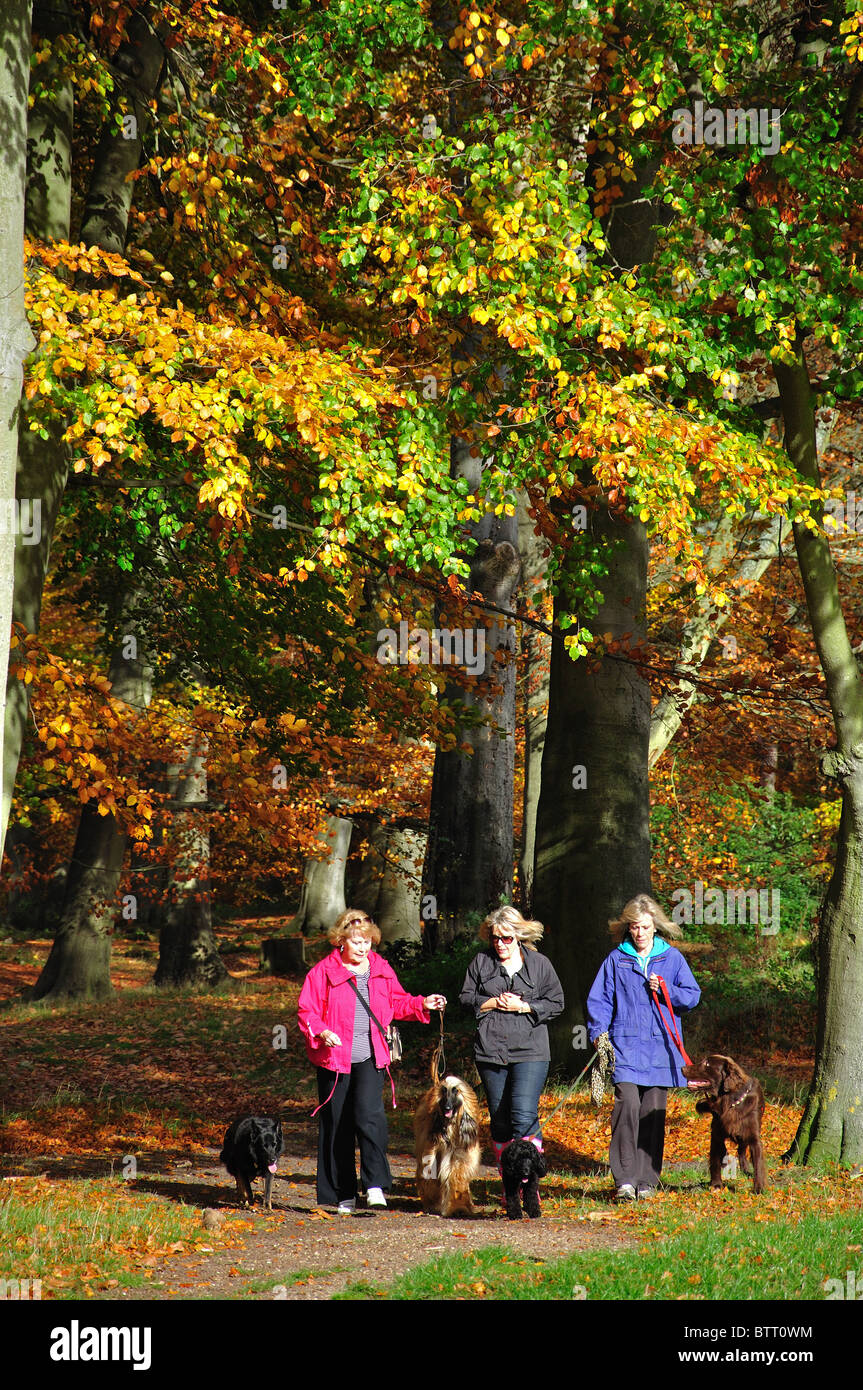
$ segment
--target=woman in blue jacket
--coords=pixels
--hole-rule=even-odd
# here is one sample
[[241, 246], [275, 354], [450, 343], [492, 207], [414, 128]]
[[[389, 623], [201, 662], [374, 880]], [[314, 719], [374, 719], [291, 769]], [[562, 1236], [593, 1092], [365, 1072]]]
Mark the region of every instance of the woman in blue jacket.
[[662, 1003], [666, 1020], [669, 1014], [660, 990], [660, 978], [664, 980], [674, 1015], [674, 1026], [682, 1043], [681, 1015], [698, 1005], [701, 992], [684, 958], [664, 937], [679, 938], [682, 934], [650, 896], [641, 893], [626, 904], [619, 919], [608, 924], [611, 934], [621, 943], [608, 955], [592, 986], [587, 1003], [589, 1034], [595, 1046], [599, 1036], [607, 1031], [615, 1054], [615, 1101], [611, 1124], [610, 1166], [620, 1201], [652, 1197], [659, 1182], [663, 1160], [667, 1088], [687, 1085], [680, 1070], [683, 1060], [661, 1017], [656, 998]]

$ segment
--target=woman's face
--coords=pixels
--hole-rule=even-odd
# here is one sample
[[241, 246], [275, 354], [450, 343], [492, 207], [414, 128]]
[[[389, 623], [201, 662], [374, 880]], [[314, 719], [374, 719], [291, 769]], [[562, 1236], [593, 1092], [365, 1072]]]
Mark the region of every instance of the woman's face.
[[511, 928], [504, 926], [492, 926], [491, 941], [493, 950], [498, 960], [502, 962], [506, 962], [518, 957], [518, 940], [514, 935]]
[[365, 962], [373, 946], [370, 937], [366, 936], [359, 927], [354, 927], [344, 939], [342, 958], [345, 964], [356, 966], [361, 965]]
[[635, 949], [640, 953], [650, 949], [655, 935], [655, 925], [650, 914], [641, 914], [630, 926], [630, 936]]

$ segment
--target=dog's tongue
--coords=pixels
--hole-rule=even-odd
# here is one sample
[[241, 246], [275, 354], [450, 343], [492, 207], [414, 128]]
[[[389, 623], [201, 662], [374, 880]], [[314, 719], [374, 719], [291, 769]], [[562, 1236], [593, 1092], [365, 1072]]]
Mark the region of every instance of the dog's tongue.
[[688, 1089], [698, 1089], [707, 1087], [710, 1083], [703, 1081], [688, 1080], [687, 1085]]
[[273, 1163], [268, 1166], [268, 1171], [274, 1175], [277, 1171], [277, 1163]]

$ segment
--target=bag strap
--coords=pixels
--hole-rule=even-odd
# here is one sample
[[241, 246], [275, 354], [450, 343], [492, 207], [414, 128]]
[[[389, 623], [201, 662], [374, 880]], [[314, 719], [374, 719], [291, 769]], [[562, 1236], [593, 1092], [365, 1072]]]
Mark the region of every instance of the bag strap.
[[[378, 1028], [383, 1038], [385, 1044], [389, 1051], [389, 1043], [386, 1032], [381, 1024], [359, 991], [355, 978], [352, 974], [348, 982], [352, 987], [358, 999], [366, 1010]], [[397, 1108], [396, 1103], [395, 1086], [389, 1064], [387, 1064], [386, 1069], [391, 1084], [393, 1109]]]
[[353, 989], [357, 997], [367, 1012], [378, 1028], [385, 1041], [389, 1046], [386, 1031], [360, 992], [355, 978], [352, 975], [348, 982]]

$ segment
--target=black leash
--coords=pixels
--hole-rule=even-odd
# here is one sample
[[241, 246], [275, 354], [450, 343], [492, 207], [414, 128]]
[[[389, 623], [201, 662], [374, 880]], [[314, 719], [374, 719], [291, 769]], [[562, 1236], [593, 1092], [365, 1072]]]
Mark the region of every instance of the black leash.
[[598, 1055], [598, 1050], [593, 1053], [587, 1064], [556, 1106], [542, 1121], [538, 1121], [536, 1126], [522, 1137], [529, 1140], [530, 1135], [538, 1133], [571, 1097], [580, 1082]]

